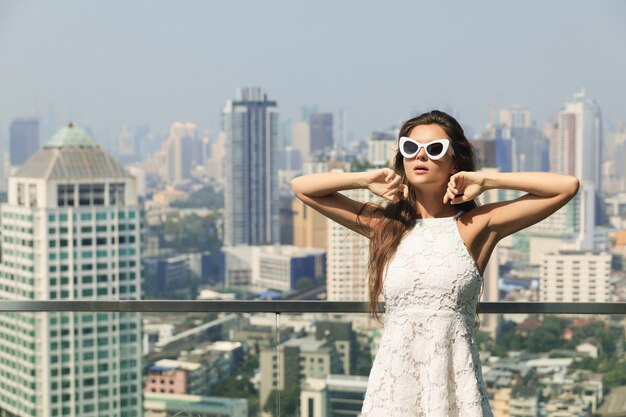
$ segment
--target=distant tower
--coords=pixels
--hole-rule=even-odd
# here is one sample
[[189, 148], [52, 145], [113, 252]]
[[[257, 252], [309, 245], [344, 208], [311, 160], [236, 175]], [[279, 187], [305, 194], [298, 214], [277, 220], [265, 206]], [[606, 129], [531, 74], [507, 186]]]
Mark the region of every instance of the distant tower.
[[347, 117], [347, 112], [346, 108], [342, 107], [337, 113], [337, 117], [336, 124], [337, 124], [336, 135], [335, 147], [339, 147], [348, 148], [347, 132], [348, 124]]
[[327, 148], [333, 148], [333, 113], [312, 113], [310, 116], [310, 152], [322, 151]]
[[531, 119], [530, 112], [526, 109], [518, 105], [514, 105], [509, 108], [500, 109], [499, 114], [500, 123], [506, 125], [511, 128], [526, 128], [531, 126]]
[[298, 122], [293, 125], [292, 129], [293, 147], [298, 149], [300, 151], [300, 155], [303, 161], [310, 161], [311, 148], [310, 133], [310, 125], [306, 122]]
[[191, 177], [191, 172], [195, 164], [201, 159], [196, 146], [197, 139], [196, 132], [196, 125], [190, 122], [186, 123], [176, 122], [170, 126], [170, 135], [162, 147], [166, 161], [166, 166], [162, 168], [167, 172], [165, 176], [169, 182], [180, 181]]
[[602, 201], [602, 129], [600, 108], [596, 102], [585, 97], [585, 93], [583, 89], [582, 91], [574, 95], [573, 100], [565, 104], [565, 108], [558, 113], [557, 126], [558, 131], [557, 136], [555, 167], [552, 168], [558, 172], [575, 176], [583, 183], [592, 183], [596, 191], [596, 213], [595, 220], [596, 224], [603, 224], [605, 219]]
[[[351, 230], [336, 222], [327, 220], [327, 301], [368, 301], [368, 288], [367, 283], [369, 255], [369, 240], [362, 235]], [[364, 202], [378, 202], [378, 197], [371, 193], [366, 189], [351, 189], [340, 191], [340, 193], [354, 200]], [[340, 168], [332, 171], [341, 172]]]
[[31, 156], [36, 152], [39, 147], [39, 121], [35, 118], [29, 118], [27, 119], [16, 119], [11, 123], [10, 130], [10, 161], [12, 166], [18, 166], [22, 164]]
[[244, 88], [239, 91], [236, 99], [227, 101], [223, 111], [223, 128], [225, 135], [225, 189], [224, 246], [233, 246], [242, 244], [255, 245], [267, 243], [278, 243], [280, 238], [278, 179], [279, 156], [278, 147], [278, 136], [279, 130], [277, 105], [275, 101], [270, 101], [260, 88]]
[[[81, 129], [70, 125], [56, 134], [9, 178], [8, 202], [2, 204], [1, 233], [3, 237], [0, 268], [0, 300], [131, 300], [141, 298], [140, 227], [140, 208], [137, 200], [135, 179]], [[103, 416], [142, 416], [142, 392], [141, 319], [140, 314], [114, 313], [4, 313], [0, 315], [0, 360], [3, 374], [0, 386], [0, 416], [54, 416], [88, 417]]]

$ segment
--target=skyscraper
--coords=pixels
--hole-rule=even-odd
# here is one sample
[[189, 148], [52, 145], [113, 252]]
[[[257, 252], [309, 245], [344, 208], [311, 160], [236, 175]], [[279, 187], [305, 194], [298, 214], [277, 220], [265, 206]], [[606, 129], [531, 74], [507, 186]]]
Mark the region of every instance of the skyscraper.
[[196, 124], [188, 122], [189, 123], [174, 122], [170, 128], [170, 135], [162, 146], [162, 152], [164, 153], [166, 164], [163, 168], [165, 174], [164, 176], [170, 182], [183, 180], [191, 177], [191, 172], [194, 166], [201, 163], [201, 156], [195, 145], [198, 142], [196, 134]]
[[[327, 221], [327, 228], [328, 249], [327, 256], [327, 301], [368, 301], [368, 284], [369, 240], [364, 236], [353, 231], [334, 221]], [[351, 189], [340, 191], [340, 193], [356, 201], [380, 203], [379, 198], [366, 189]]]
[[518, 105], [513, 105], [509, 108], [500, 109], [499, 114], [500, 123], [506, 125], [511, 128], [516, 128], [531, 127], [531, 121], [530, 112], [526, 109]]
[[231, 246], [243, 244], [254, 245], [266, 243], [278, 243], [280, 238], [278, 179], [279, 154], [278, 149], [278, 112], [276, 102], [268, 100], [267, 95], [262, 93], [261, 88], [244, 88], [239, 90], [236, 99], [227, 101], [223, 111], [223, 130], [225, 134], [226, 161], [225, 168], [225, 203], [224, 226], [224, 246]]
[[533, 126], [529, 127], [515, 127], [511, 128], [512, 147], [511, 150], [512, 171], [517, 172], [540, 171], [549, 171], [549, 167], [550, 163], [549, 158], [549, 141], [540, 130]]
[[292, 130], [293, 146], [300, 151], [300, 155], [302, 160], [306, 162], [310, 161], [311, 146], [310, 139], [310, 125], [306, 122], [298, 122], [293, 125]]
[[310, 152], [322, 151], [327, 148], [333, 148], [333, 113], [312, 113], [310, 116]]
[[23, 163], [32, 155], [36, 152], [39, 147], [39, 121], [35, 118], [24, 118], [22, 119], [16, 119], [11, 123], [10, 130], [10, 159], [11, 165], [17, 166]]
[[373, 131], [368, 139], [368, 156], [367, 158], [368, 162], [378, 167], [384, 167], [388, 165], [392, 166], [397, 150], [397, 140], [394, 132], [386, 131]]
[[558, 113], [557, 122], [557, 137], [555, 165], [554, 169], [558, 172], [576, 176], [583, 183], [592, 183], [596, 190], [596, 224], [603, 224], [605, 219], [602, 203], [602, 177], [601, 173], [602, 155], [602, 129], [600, 108], [596, 102], [585, 97], [585, 91], [574, 94], [574, 99], [566, 103], [564, 109]]
[[[135, 179], [81, 129], [71, 125], [60, 130], [9, 179], [8, 202], [1, 205], [2, 247], [0, 269], [0, 300], [110, 300], [139, 299], [141, 294], [140, 235], [140, 209], [137, 201]], [[53, 312], [49, 313], [7, 313], [0, 316], [0, 416], [141, 416], [141, 319], [138, 314]]]
[[558, 138], [556, 168], [559, 172], [576, 176], [582, 181], [594, 182], [597, 188], [601, 188], [601, 118], [600, 109], [596, 102], [585, 97], [584, 90], [575, 94], [573, 100], [566, 103], [564, 108], [558, 114]]

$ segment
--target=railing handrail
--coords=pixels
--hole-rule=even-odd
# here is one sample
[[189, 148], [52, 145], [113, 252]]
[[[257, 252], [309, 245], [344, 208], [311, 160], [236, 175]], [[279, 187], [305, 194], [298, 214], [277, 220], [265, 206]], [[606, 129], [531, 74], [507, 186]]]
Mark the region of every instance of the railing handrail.
[[[368, 313], [368, 307], [366, 302], [307, 300], [298, 301], [282, 300], [224, 301], [210, 300], [154, 300], [66, 301], [0, 300], [0, 312], [164, 312], [239, 312], [306, 313]], [[597, 303], [585, 302], [484, 302], [479, 304], [478, 312], [486, 314], [502, 313], [515, 314], [531, 313], [536, 314], [626, 314], [626, 302]], [[379, 303], [379, 310], [384, 313], [384, 303]]]

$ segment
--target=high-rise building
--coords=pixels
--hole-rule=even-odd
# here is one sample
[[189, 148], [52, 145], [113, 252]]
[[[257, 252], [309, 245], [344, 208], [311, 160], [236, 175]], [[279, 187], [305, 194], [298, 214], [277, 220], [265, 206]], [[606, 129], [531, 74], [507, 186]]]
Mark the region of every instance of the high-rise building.
[[511, 128], [526, 128], [531, 126], [531, 119], [530, 112], [526, 109], [518, 105], [514, 105], [509, 108], [504, 108], [499, 111], [499, 115], [500, 123], [505, 125]]
[[39, 121], [35, 118], [20, 118], [13, 121], [10, 127], [10, 161], [12, 166], [18, 166], [22, 164], [39, 149]]
[[[308, 206], [299, 199], [294, 198], [292, 202], [293, 220], [293, 245], [299, 247], [312, 247], [316, 248], [327, 249], [328, 241], [327, 237], [329, 228], [328, 225], [329, 219], [318, 211]], [[328, 162], [308, 162], [303, 165], [303, 175], [329, 171], [330, 167]], [[349, 163], [343, 169], [344, 170], [349, 170]]]
[[565, 108], [558, 113], [557, 120], [558, 128], [556, 150], [557, 155], [553, 159], [556, 165], [553, 169], [557, 172], [576, 176], [583, 183], [593, 183], [596, 189], [596, 224], [604, 224], [605, 218], [602, 202], [602, 177], [601, 173], [602, 155], [602, 130], [600, 109], [596, 101], [586, 98], [584, 90], [575, 94], [573, 100], [565, 104]]
[[278, 114], [276, 102], [268, 100], [267, 95], [262, 93], [261, 88], [244, 88], [239, 91], [236, 99], [227, 101], [223, 111], [223, 129], [225, 133], [225, 187], [224, 246], [233, 246], [242, 244], [255, 245], [267, 243], [278, 243], [280, 238], [278, 172], [279, 163], [278, 140]]
[[495, 140], [491, 139], [482, 139], [478, 140], [471, 140], [470, 142], [474, 150], [476, 158], [477, 164], [477, 169], [484, 168], [493, 168], [497, 167], [496, 158], [496, 144]]
[[601, 189], [601, 137], [602, 133], [600, 108], [595, 101], [586, 98], [584, 90], [575, 94], [573, 100], [565, 104], [565, 108], [558, 113], [558, 143], [556, 164], [556, 171], [566, 174], [577, 176], [583, 182], [592, 182]]
[[308, 206], [297, 198], [292, 201], [293, 223], [293, 245], [299, 247], [311, 247], [323, 249], [327, 249], [327, 234], [328, 228], [327, 223], [329, 219], [314, 209]]
[[224, 185], [224, 175], [225, 153], [225, 136], [224, 132], [219, 132], [217, 136], [210, 146], [211, 146], [210, 158], [206, 162], [208, 175], [220, 184]]
[[532, 123], [530, 112], [519, 105], [514, 105], [509, 108], [499, 109], [499, 124], [489, 123], [485, 132], [487, 139], [495, 139], [497, 168], [505, 172], [511, 171], [515, 172], [530, 171], [549, 171], [549, 141]]
[[196, 144], [201, 145], [196, 136], [196, 125], [192, 123], [186, 123], [176, 122], [171, 125], [170, 131], [170, 135], [163, 145], [162, 150], [165, 156], [166, 164], [163, 168], [165, 171], [165, 178], [169, 181], [179, 181], [190, 178], [192, 169], [195, 165], [200, 163], [201, 157], [200, 153], [197, 148]]
[[388, 165], [392, 166], [397, 150], [397, 140], [395, 134], [392, 132], [378, 131], [373, 131], [368, 140], [368, 162], [378, 167], [384, 167]]
[[333, 113], [312, 113], [310, 116], [310, 149], [311, 153], [323, 151], [329, 149], [333, 147]]
[[346, 108], [342, 107], [337, 113], [336, 122], [336, 136], [335, 147], [344, 148], [348, 148], [348, 141], [347, 132], [348, 126], [347, 113]]
[[[328, 221], [327, 287], [327, 300], [332, 301], [368, 301], [368, 273], [369, 251], [369, 240], [364, 236], [349, 229], [334, 221]], [[380, 198], [365, 189], [352, 189], [339, 192], [350, 198], [362, 202], [377, 200]]]
[[577, 251], [560, 251], [556, 253], [551, 253], [542, 255], [540, 286], [540, 301], [549, 302], [611, 302], [609, 280], [611, 269], [611, 255], [607, 253], [601, 253]]
[[513, 172], [524, 172], [549, 171], [550, 166], [549, 155], [549, 140], [545, 137], [541, 131], [534, 127], [513, 127], [511, 130], [511, 160], [512, 164], [511, 168]]
[[[71, 125], [60, 130], [9, 179], [8, 202], [1, 205], [2, 247], [0, 269], [0, 300], [122, 300], [139, 299], [141, 294], [140, 233], [140, 213], [135, 188], [135, 179], [81, 129]], [[142, 416], [141, 318], [136, 313], [80, 313], [56, 312], [44, 314], [22, 312], [0, 314], [0, 416], [53, 416]]]
[[310, 131], [310, 125], [306, 122], [299, 122], [294, 124], [292, 129], [293, 147], [299, 150], [302, 161], [310, 161], [311, 148]]

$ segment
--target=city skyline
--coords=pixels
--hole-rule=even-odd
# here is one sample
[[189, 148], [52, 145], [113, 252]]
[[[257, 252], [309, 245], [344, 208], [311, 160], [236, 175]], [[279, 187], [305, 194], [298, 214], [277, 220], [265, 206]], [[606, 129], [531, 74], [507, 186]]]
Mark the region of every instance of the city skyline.
[[282, 120], [298, 121], [301, 106], [316, 105], [321, 112], [347, 111], [347, 129], [355, 139], [365, 140], [369, 132], [396, 124], [412, 115], [435, 107], [449, 111], [474, 131], [483, 127], [491, 110], [518, 104], [530, 109], [533, 118], [541, 123], [555, 117], [565, 101], [582, 88], [602, 106], [607, 132], [626, 120], [622, 98], [626, 93], [626, 83], [622, 82], [626, 59], [617, 54], [626, 37], [626, 28], [619, 24], [626, 5], [619, 3], [588, 4], [576, 2], [543, 4], [540, 12], [525, 5], [475, 2], [469, 5], [395, 3], [391, 5], [332, 5], [333, 14], [328, 17], [329, 3], [297, 6], [285, 3], [272, 8], [251, 3], [244, 9], [232, 4], [212, 5], [188, 2], [186, 9], [166, 3], [126, 3], [123, 8], [66, 1], [52, 5], [0, 3], [0, 86], [5, 100], [0, 101], [0, 138], [6, 141], [11, 120], [36, 114], [52, 120], [54, 132], [71, 120], [80, 125], [92, 127], [97, 136], [107, 140], [127, 126], [149, 125], [153, 132], [164, 132], [175, 120], [191, 120], [214, 137], [220, 129], [221, 106], [238, 87], [259, 86], [277, 101]]

